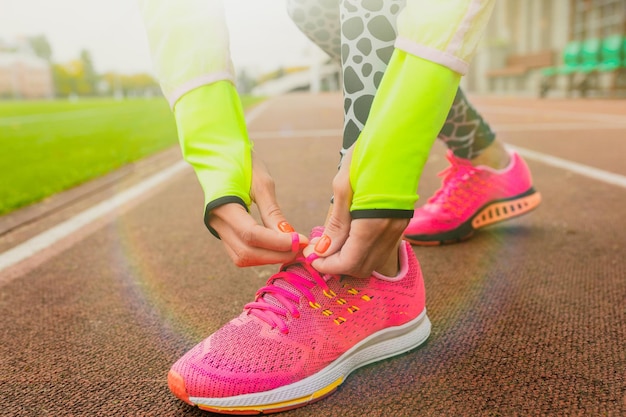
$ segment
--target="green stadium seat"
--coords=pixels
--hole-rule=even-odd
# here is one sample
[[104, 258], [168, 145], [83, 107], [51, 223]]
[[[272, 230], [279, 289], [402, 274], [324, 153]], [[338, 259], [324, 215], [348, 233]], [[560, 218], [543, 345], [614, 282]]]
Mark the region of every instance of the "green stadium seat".
[[617, 89], [626, 87], [626, 34], [609, 35], [603, 39], [591, 38], [580, 41], [570, 41], [563, 50], [562, 56], [563, 64], [557, 67], [546, 67], [541, 70], [543, 76], [540, 87], [540, 96], [545, 97], [550, 89], [555, 87], [558, 75], [566, 76], [567, 80], [566, 88], [568, 96], [572, 90], [579, 90], [581, 95], [585, 97], [589, 91], [602, 89], [602, 85], [606, 83], [600, 76], [600, 72], [611, 74], [611, 83], [608, 91], [613, 95]]
[[590, 73], [599, 69], [600, 63], [600, 52], [602, 43], [599, 39], [593, 38], [584, 41], [581, 48], [581, 63], [579, 67], [579, 72], [584, 73]]
[[615, 35], [606, 37], [602, 42], [601, 49], [601, 61], [599, 65], [599, 70], [605, 72], [613, 71], [619, 69], [623, 64], [623, 52], [622, 50], [625, 40], [623, 35]]
[[558, 67], [546, 67], [541, 70], [541, 74], [546, 77], [551, 77], [557, 74]]
[[540, 88], [540, 97], [545, 97], [548, 93], [550, 89], [554, 88], [557, 76], [562, 75], [567, 76], [568, 82], [567, 86], [568, 94], [571, 90], [573, 85], [573, 78], [579, 69], [582, 44], [580, 41], [575, 40], [569, 42], [562, 51], [562, 65], [556, 66], [545, 67], [541, 69], [542, 78]]
[[563, 51], [563, 65], [557, 68], [546, 68], [543, 70], [553, 75], [557, 74], [561, 74], [566, 75], [575, 73], [579, 69], [582, 46], [581, 41], [570, 41], [566, 46]]

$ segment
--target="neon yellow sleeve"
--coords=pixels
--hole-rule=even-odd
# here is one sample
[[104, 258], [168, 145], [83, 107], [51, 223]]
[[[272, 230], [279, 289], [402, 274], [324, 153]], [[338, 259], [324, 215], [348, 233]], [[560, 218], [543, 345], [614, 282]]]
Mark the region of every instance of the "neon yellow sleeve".
[[448, 68], [396, 49], [391, 59], [374, 100], [367, 122], [355, 146], [350, 169], [350, 179], [354, 194], [351, 210], [353, 218], [374, 217], [412, 217], [417, 195], [417, 185], [434, 140], [442, 127], [453, 101], [461, 76]]
[[164, 94], [174, 111], [182, 153], [185, 159], [194, 169], [205, 195], [205, 222], [210, 231], [217, 236], [208, 223], [208, 214], [215, 207], [228, 203], [239, 203], [247, 208], [251, 203], [250, 193], [251, 181], [251, 144], [248, 138], [244, 115], [239, 97], [233, 84], [234, 74], [230, 57], [228, 32], [221, 0], [138, 0], [148, 39], [155, 70]]
[[239, 97], [233, 84], [228, 81], [220, 81], [215, 83], [197, 88], [187, 93], [178, 100], [174, 109], [180, 143], [185, 160], [192, 165], [204, 192], [205, 198], [205, 224], [210, 210], [223, 204], [234, 202], [248, 207], [251, 203], [250, 193], [252, 173], [251, 153], [252, 145], [248, 137], [244, 115]]

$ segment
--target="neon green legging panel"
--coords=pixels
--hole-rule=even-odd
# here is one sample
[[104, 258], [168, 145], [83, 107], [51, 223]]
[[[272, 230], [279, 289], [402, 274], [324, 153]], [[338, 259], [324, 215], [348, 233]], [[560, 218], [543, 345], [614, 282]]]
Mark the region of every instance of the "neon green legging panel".
[[248, 137], [242, 106], [235, 87], [228, 81], [221, 81], [197, 88], [185, 94], [175, 105], [174, 112], [177, 124], [180, 143], [185, 160], [193, 166], [204, 192], [207, 211], [216, 206], [229, 202], [237, 202], [248, 207], [251, 203], [250, 193], [252, 173], [251, 153], [252, 145]]
[[373, 102], [368, 120], [356, 143], [350, 168], [350, 179], [354, 194], [351, 210], [354, 217], [411, 217], [417, 197], [417, 185], [434, 140], [442, 127], [454, 98], [461, 76], [448, 68], [409, 54], [396, 48]]

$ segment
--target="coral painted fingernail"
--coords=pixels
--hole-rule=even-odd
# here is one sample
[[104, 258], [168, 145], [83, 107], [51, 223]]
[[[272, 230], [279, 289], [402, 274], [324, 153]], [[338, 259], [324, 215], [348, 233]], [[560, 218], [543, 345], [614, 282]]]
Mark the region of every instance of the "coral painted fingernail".
[[322, 236], [315, 246], [315, 251], [319, 253], [324, 253], [329, 247], [331, 243], [331, 241], [330, 237], [326, 235], [322, 235]]
[[283, 221], [278, 224], [278, 226], [279, 230], [285, 233], [291, 233], [296, 231], [294, 229], [288, 222], [284, 221]]

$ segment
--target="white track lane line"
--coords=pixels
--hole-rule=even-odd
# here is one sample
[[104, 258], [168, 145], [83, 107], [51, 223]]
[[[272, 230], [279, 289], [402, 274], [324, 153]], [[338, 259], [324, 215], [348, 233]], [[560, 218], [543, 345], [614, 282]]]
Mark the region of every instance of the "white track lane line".
[[505, 114], [520, 115], [543, 116], [548, 113], [551, 116], [559, 116], [574, 119], [578, 121], [587, 121], [607, 123], [626, 123], [626, 115], [602, 113], [588, 113], [573, 111], [554, 109], [549, 110], [540, 108], [517, 107], [509, 106], [499, 106], [485, 105], [479, 107], [481, 113]]
[[527, 149], [506, 144], [506, 146], [511, 149], [514, 150], [524, 157], [533, 160], [552, 166], [560, 168], [597, 180], [613, 185], [615, 185], [626, 188], [626, 176], [606, 171], [575, 162], [555, 157], [550, 155]]
[[[581, 164], [527, 149], [506, 144], [508, 147], [515, 150], [521, 155], [527, 158], [560, 168], [597, 180], [610, 184], [626, 188], [626, 177], [619, 174], [613, 173]], [[330, 129], [325, 130], [278, 131], [259, 131], [251, 133], [251, 138], [256, 140], [271, 139], [282, 139], [305, 138], [338, 137], [342, 134], [342, 130]], [[533, 126], [519, 125], [494, 125], [494, 130], [499, 132], [504, 131], [510, 132], [515, 131], [538, 130], [554, 130], [554, 126], [560, 130], [567, 130], [578, 129], [589, 126], [588, 123], [574, 126], [570, 123], [556, 126], [553, 124], [537, 124]], [[626, 129], [626, 125], [616, 126], [609, 126], [605, 125], [599, 129], [605, 128], [608, 129]], [[599, 128], [593, 127], [594, 131]]]
[[[518, 132], [555, 131], [570, 131], [574, 130], [578, 131], [585, 130], [597, 131], [612, 130], [626, 130], [626, 122], [605, 124], [596, 124], [587, 122], [579, 123], [571, 122], [553, 123], [549, 122], [543, 123], [532, 123], [512, 123], [492, 124], [493, 130], [497, 133], [505, 132], [510, 133]], [[311, 138], [342, 137], [343, 133], [342, 129], [321, 129], [299, 130], [286, 129], [273, 131], [267, 130], [250, 132], [250, 137], [255, 140], [276, 139]]]
[[22, 261], [53, 245], [60, 240], [127, 203], [145, 193], [176, 175], [188, 166], [185, 162], [180, 161], [130, 188], [88, 209], [17, 246], [5, 252], [0, 255], [0, 272], [5, 269]]
[[493, 124], [493, 129], [496, 133], [507, 132], [517, 132], [558, 131], [570, 131], [574, 130], [579, 131], [594, 131], [617, 130], [626, 130], [626, 123], [607, 123], [600, 125], [593, 123], [586, 122], [580, 123], [530, 123]]
[[[82, 212], [21, 244], [0, 254], [0, 272], [31, 257], [98, 219], [112, 212], [121, 206], [144, 194], [173, 177], [189, 166], [185, 161], [179, 161], [126, 190]], [[248, 125], [261, 114], [268, 106], [269, 99], [254, 108], [245, 116]]]
[[[527, 149], [506, 144], [506, 146], [516, 151], [524, 157], [573, 172], [596, 180], [626, 188], [626, 177], [619, 174], [613, 173], [581, 164]], [[251, 133], [251, 138], [259, 140], [268, 139], [318, 138], [325, 137], [338, 137], [342, 134], [341, 130], [328, 129], [328, 130], [275, 131], [259, 131]], [[499, 132], [501, 131], [550, 130], [553, 125], [543, 126], [539, 124], [526, 130], [526, 125], [494, 125], [494, 130]], [[567, 127], [558, 125], [559, 130], [572, 130], [572, 124], [568, 124]], [[626, 125], [618, 126], [606, 126], [605, 124], [604, 128], [614, 129], [612, 128], [626, 129]], [[588, 123], [581, 125], [582, 126], [588, 126]]]

